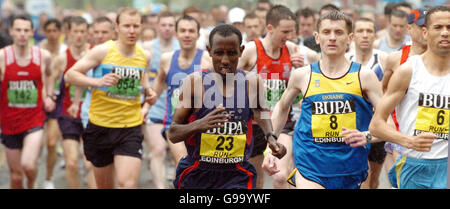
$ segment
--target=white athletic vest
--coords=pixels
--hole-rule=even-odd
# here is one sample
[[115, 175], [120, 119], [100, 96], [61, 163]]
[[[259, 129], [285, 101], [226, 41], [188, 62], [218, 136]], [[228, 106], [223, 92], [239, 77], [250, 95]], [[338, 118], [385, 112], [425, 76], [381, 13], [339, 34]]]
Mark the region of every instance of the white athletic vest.
[[421, 55], [409, 57], [408, 62], [410, 62], [412, 67], [412, 75], [410, 84], [406, 94], [401, 102], [396, 108], [397, 118], [399, 122], [399, 129], [401, 133], [412, 136], [418, 135], [422, 132], [433, 132], [437, 137], [434, 141], [430, 152], [420, 152], [410, 149], [405, 148], [402, 154], [409, 157], [425, 159], [438, 159], [448, 157], [448, 143], [449, 125], [450, 103], [450, 74], [440, 77], [431, 75], [424, 65]]
[[[362, 67], [374, 70], [379, 64], [380, 63], [379, 58], [380, 55], [379, 55], [381, 51], [377, 49], [373, 49], [372, 52], [372, 56], [371, 56], [369, 61], [364, 65], [362, 65]], [[353, 52], [348, 54], [349, 60], [352, 61], [356, 62], [356, 57], [355, 52]]]

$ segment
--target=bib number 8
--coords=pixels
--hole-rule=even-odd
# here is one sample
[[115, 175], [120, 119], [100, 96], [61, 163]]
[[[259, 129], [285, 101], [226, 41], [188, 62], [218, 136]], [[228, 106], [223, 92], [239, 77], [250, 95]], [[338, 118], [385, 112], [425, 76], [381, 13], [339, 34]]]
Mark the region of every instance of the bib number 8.
[[333, 116], [330, 116], [330, 128], [334, 130], [338, 128], [337, 117], [335, 115], [331, 115]]

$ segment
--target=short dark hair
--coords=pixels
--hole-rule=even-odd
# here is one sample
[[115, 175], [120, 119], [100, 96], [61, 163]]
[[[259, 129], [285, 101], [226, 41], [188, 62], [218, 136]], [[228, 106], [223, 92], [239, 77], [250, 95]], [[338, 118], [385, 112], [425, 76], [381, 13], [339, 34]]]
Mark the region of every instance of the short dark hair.
[[32, 21], [30, 16], [25, 14], [20, 14], [16, 15], [13, 15], [11, 19], [10, 26], [11, 28], [14, 24], [15, 20], [19, 20], [17, 19], [28, 21], [31, 23], [31, 27], [33, 30], [34, 26], [34, 25]]
[[437, 6], [433, 7], [429, 10], [428, 11], [426, 14], [425, 21], [425, 25], [428, 29], [428, 27], [430, 23], [430, 18], [433, 13], [439, 12], [443, 11], [441, 12], [450, 12], [450, 7], [448, 6], [440, 5], [442, 6]]
[[406, 7], [410, 9], [412, 9], [412, 8], [411, 4], [405, 1], [401, 2], [400, 2], [394, 5], [393, 9], [396, 10], [398, 10], [399, 7]]
[[233, 35], [231, 34], [235, 34], [238, 36], [239, 42], [239, 47], [242, 43], [242, 35], [240, 31], [235, 27], [233, 25], [227, 24], [222, 24], [217, 26], [211, 31], [211, 32], [209, 36], [209, 46], [212, 48], [213, 41], [214, 35], [218, 34], [224, 37], [227, 37]]
[[266, 18], [266, 24], [270, 24], [275, 27], [277, 27], [279, 24], [281, 20], [291, 20], [295, 21], [296, 19], [295, 15], [293, 13], [290, 9], [285, 6], [281, 5], [274, 5], [268, 12]]
[[78, 25], [86, 24], [87, 27], [89, 27], [89, 25], [86, 20], [82, 17], [78, 16], [75, 16], [71, 18], [68, 26], [68, 29], [71, 30], [73, 24]]
[[296, 15], [297, 19], [301, 17], [305, 18], [312, 17], [314, 18], [312, 19], [316, 19], [314, 17], [314, 11], [311, 9], [307, 7], [306, 8], [300, 9], [296, 12]]
[[396, 3], [392, 2], [390, 2], [386, 4], [384, 8], [384, 13], [386, 16], [390, 16], [390, 15], [394, 9], [394, 8], [396, 5]]
[[44, 24], [44, 27], [42, 28], [46, 29], [49, 25], [54, 24], [57, 29], [60, 30], [61, 30], [62, 26], [62, 23], [58, 20], [54, 18], [50, 18], [52, 19], [48, 19]]
[[351, 18], [341, 12], [335, 10], [330, 12], [329, 12], [326, 14], [322, 15], [319, 19], [317, 23], [317, 31], [319, 31], [321, 22], [326, 19], [328, 19], [334, 21], [344, 20], [346, 25], [347, 32], [350, 33], [353, 31], [353, 24]]
[[179, 30], [178, 29], [178, 25], [181, 20], [192, 21], [196, 23], [197, 33], [200, 33], [200, 23], [194, 18], [188, 15], [185, 15], [183, 16], [176, 21], [175, 26], [175, 31]]
[[319, 11], [319, 14], [324, 10], [336, 11], [340, 11], [340, 9], [336, 6], [333, 4], [326, 4], [322, 6]]
[[363, 17], [359, 18], [354, 22], [353, 31], [353, 33], [356, 27], [356, 23], [361, 21], [362, 22], [371, 22], [374, 26], [374, 32], [376, 32], [376, 25], [374, 21], [368, 18]]
[[246, 15], [243, 20], [244, 20], [244, 24], [245, 24], [245, 20], [248, 19], [258, 19], [259, 21], [259, 17], [253, 12], [251, 12], [247, 14]]
[[398, 10], [394, 9], [389, 16], [389, 21], [391, 21], [391, 17], [394, 16], [400, 18], [406, 18], [406, 19], [408, 18], [408, 14], [405, 12], [401, 10]]
[[105, 16], [101, 16], [101, 17], [96, 18], [92, 24], [92, 26], [96, 24], [107, 22], [108, 23], [111, 25], [111, 29], [114, 30], [114, 23], [109, 18]]

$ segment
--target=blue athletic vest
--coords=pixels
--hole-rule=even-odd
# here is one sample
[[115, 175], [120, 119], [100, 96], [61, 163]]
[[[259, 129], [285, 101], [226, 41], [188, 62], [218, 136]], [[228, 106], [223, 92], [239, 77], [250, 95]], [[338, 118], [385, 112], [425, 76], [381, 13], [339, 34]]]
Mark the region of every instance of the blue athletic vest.
[[197, 48], [196, 54], [190, 66], [186, 69], [181, 68], [178, 63], [178, 59], [180, 54], [180, 50], [175, 51], [172, 57], [171, 62], [168, 73], [166, 77], [167, 91], [166, 103], [165, 108], [165, 113], [163, 121], [163, 125], [166, 127], [169, 127], [172, 120], [172, 116], [178, 102], [180, 92], [179, 88], [181, 87], [182, 81], [185, 78], [196, 70], [199, 71], [201, 68], [201, 61], [203, 53], [203, 50]]
[[[156, 78], [157, 72], [160, 66], [160, 60], [162, 53], [162, 51], [159, 43], [159, 39], [156, 39], [152, 41], [152, 57], [150, 65], [150, 71], [149, 75], [150, 79], [150, 84], [152, 84], [154, 79]], [[148, 114], [148, 118], [150, 118], [158, 123], [162, 123], [164, 117], [165, 109], [165, 105], [167, 94], [165, 90], [159, 97], [155, 104], [151, 107]], [[172, 44], [172, 50], [177, 50], [180, 48], [178, 40], [174, 39], [173, 37]]]
[[316, 62], [310, 65], [312, 70], [309, 84], [301, 106], [301, 115], [294, 132], [293, 141], [293, 146], [295, 163], [300, 172], [307, 172], [314, 175], [324, 177], [333, 177], [360, 174], [368, 170], [368, 159], [369, 145], [362, 147], [352, 148], [344, 142], [343, 137], [339, 136], [343, 127], [350, 129], [356, 129], [360, 131], [367, 131], [373, 112], [373, 107], [363, 96], [359, 75], [361, 67], [359, 63], [353, 62], [348, 72], [340, 78], [329, 78], [322, 74], [319, 64], [320, 63]]
[[213, 79], [209, 70], [203, 70], [202, 73], [203, 86], [205, 91], [202, 106], [200, 110], [191, 114], [188, 120], [189, 123], [204, 117], [214, 110], [221, 104], [226, 108], [224, 114], [228, 114], [231, 116], [222, 128], [213, 129], [203, 132], [194, 134], [187, 139], [185, 143], [189, 157], [202, 163], [208, 163], [218, 165], [225, 165], [241, 163], [248, 160], [252, 142], [251, 110], [249, 104], [249, 100], [247, 82], [244, 71], [238, 70], [236, 73], [236, 80], [234, 88], [234, 95], [229, 97], [224, 97], [220, 92]]

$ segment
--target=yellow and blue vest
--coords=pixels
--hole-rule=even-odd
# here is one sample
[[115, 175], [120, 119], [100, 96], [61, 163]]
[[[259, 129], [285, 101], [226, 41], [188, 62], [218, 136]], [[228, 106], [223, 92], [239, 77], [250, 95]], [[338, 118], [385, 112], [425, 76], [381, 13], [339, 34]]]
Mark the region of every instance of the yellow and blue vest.
[[294, 140], [293, 144], [295, 164], [301, 173], [307, 172], [313, 175], [325, 177], [360, 174], [368, 169], [367, 159], [369, 151], [368, 145], [364, 147], [352, 148], [344, 142], [343, 137], [339, 135], [343, 127], [350, 129], [356, 129], [360, 131], [367, 131], [373, 112], [373, 107], [363, 96], [359, 74], [361, 67], [360, 63], [352, 62], [349, 71], [343, 76], [339, 78], [328, 78], [322, 73], [318, 61], [311, 65], [311, 74], [309, 84], [302, 103], [301, 110], [301, 115], [294, 132]]
[[92, 98], [89, 113], [89, 118], [90, 122], [96, 125], [109, 128], [117, 128], [134, 127], [142, 124], [141, 104], [140, 93], [142, 88], [141, 84], [147, 65], [147, 60], [144, 51], [141, 47], [136, 46], [136, 50], [134, 56], [130, 58], [122, 56], [114, 41], [105, 42], [109, 47], [108, 53], [100, 65], [93, 70], [94, 78], [100, 78], [109, 73], [114, 73], [122, 76], [118, 84], [110, 87], [96, 88], [92, 89]]

